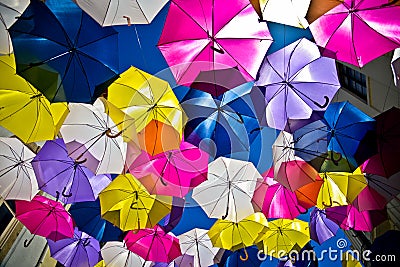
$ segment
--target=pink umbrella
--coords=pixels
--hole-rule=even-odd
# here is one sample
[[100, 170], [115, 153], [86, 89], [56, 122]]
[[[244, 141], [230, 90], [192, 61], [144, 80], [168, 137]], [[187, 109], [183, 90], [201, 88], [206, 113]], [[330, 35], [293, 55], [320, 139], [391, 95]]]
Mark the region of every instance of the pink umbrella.
[[231, 67], [237, 67], [244, 77], [249, 81], [255, 78], [260, 65], [268, 49], [272, 42], [272, 38], [265, 23], [258, 23], [258, 16], [248, 0], [236, 0], [232, 1], [220, 0], [208, 1], [188, 0], [172, 0], [163, 31], [160, 38], [158, 45], [178, 83], [182, 85], [190, 85], [201, 71], [224, 69]]
[[129, 169], [131, 174], [138, 178], [151, 194], [156, 194], [183, 197], [192, 189], [207, 179], [207, 175], [209, 155], [200, 149], [186, 142], [181, 142], [179, 150], [171, 150], [152, 156], [143, 151], [139, 157], [132, 164]]
[[342, 3], [327, 12], [316, 20], [310, 25], [310, 29], [317, 44], [325, 48], [327, 56], [333, 52], [336, 59], [361, 67], [372, 60], [396, 48], [400, 47], [400, 19], [400, 6], [390, 5], [388, 0], [344, 0]]
[[136, 232], [131, 231], [125, 236], [124, 240], [126, 243], [128, 249], [133, 252], [140, 256], [144, 259], [148, 261], [163, 262], [170, 262], [178, 257], [182, 255], [179, 243], [179, 239], [174, 236], [170, 234], [165, 233], [162, 228], [157, 225], [153, 228], [142, 229]]
[[272, 168], [263, 174], [264, 179], [264, 183], [258, 183], [253, 197], [252, 202], [255, 211], [260, 211], [268, 218], [279, 218], [294, 219], [299, 215], [307, 212], [307, 210], [299, 204], [297, 200], [296, 193], [291, 191], [275, 181], [271, 181], [273, 173], [273, 168]]
[[353, 205], [348, 205], [346, 206], [342, 206], [327, 208], [325, 212], [326, 213], [326, 217], [338, 224], [342, 229], [347, 230], [353, 229], [351, 230], [365, 231], [370, 232], [375, 227], [387, 219], [388, 219], [387, 214], [385, 210], [372, 210], [359, 212]]
[[[60, 202], [54, 201], [43, 196], [37, 195], [31, 201], [15, 200], [16, 212], [16, 217], [21, 223], [25, 225], [32, 234], [42, 236], [54, 241], [56, 241], [67, 238], [72, 238], [74, 234], [74, 224], [71, 215], [68, 213]], [[24, 246], [29, 246], [33, 239], [25, 240]]]

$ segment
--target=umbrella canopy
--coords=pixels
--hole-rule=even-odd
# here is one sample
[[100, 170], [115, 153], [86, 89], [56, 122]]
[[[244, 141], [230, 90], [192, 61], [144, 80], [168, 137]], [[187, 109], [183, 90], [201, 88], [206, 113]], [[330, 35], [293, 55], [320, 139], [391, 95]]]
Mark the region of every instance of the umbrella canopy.
[[75, 222], [78, 228], [82, 231], [102, 242], [115, 241], [121, 241], [122, 239], [123, 233], [120, 229], [101, 217], [101, 211], [99, 198], [95, 201], [83, 202], [76, 203], [71, 205], [69, 211]]
[[347, 102], [339, 102], [331, 103], [325, 112], [323, 119], [310, 123], [295, 131], [293, 135], [295, 141], [294, 146], [296, 151], [296, 155], [308, 162], [321, 172], [328, 171], [339, 171], [352, 172], [361, 164], [366, 160], [355, 156], [357, 149], [359, 149], [361, 140], [365, 137], [366, 133], [375, 129], [376, 125], [375, 120], [370, 117], [354, 106]]
[[306, 20], [310, 23], [311, 23], [331, 9], [342, 3], [342, 1], [338, 0], [311, 0], [310, 3], [309, 8], [306, 15]]
[[400, 6], [390, 5], [388, 0], [375, 0], [371, 1], [357, 0], [345, 0], [327, 12], [309, 25], [316, 43], [327, 50], [327, 53], [334, 52], [334, 58], [349, 63], [358, 67], [362, 67], [369, 62], [378, 57], [400, 46], [400, 32], [399, 28], [394, 26], [400, 24]]
[[334, 237], [339, 229], [339, 226], [334, 222], [328, 218], [326, 216], [325, 211], [316, 208], [314, 209], [313, 209], [310, 215], [310, 236], [312, 240], [316, 241], [320, 245], [330, 238]]
[[307, 222], [297, 219], [292, 220], [286, 219], [276, 219], [278, 220], [269, 221], [268, 225], [268, 229], [266, 233], [260, 237], [258, 241], [262, 241], [263, 247], [264, 248], [263, 253], [278, 258], [283, 256], [281, 251], [288, 253], [296, 246], [301, 248], [307, 244], [310, 240], [309, 227]]
[[268, 126], [281, 130], [286, 127], [288, 119], [306, 119], [311, 117], [313, 110], [319, 111], [325, 110], [332, 99], [340, 87], [337, 75], [335, 60], [321, 56], [318, 47], [312, 42], [304, 38], [302, 38], [267, 56], [262, 64], [256, 82], [256, 86], [265, 86], [265, 98], [267, 103], [266, 110], [266, 117]]
[[287, 0], [282, 1], [272, 0], [250, 0], [256, 11], [262, 20], [269, 21], [302, 28], [308, 28], [308, 23], [305, 18], [310, 2], [310, 0], [301, 0], [297, 1]]
[[98, 195], [111, 181], [111, 177], [103, 174], [95, 175], [86, 167], [81, 165], [82, 163], [69, 157], [65, 144], [63, 140], [64, 139], [48, 140], [40, 150], [32, 161], [32, 165], [35, 172], [40, 190], [48, 193], [64, 203], [70, 203], [86, 201], [93, 201], [97, 199]]
[[306, 185], [315, 181], [319, 176], [316, 170], [309, 164], [296, 155], [295, 154], [293, 135], [284, 131], [281, 131], [274, 143], [272, 147], [273, 154], [274, 170], [274, 179], [284, 186], [292, 191], [294, 191]]
[[352, 252], [348, 251], [344, 251], [346, 252], [342, 252], [341, 259], [342, 267], [361, 267], [363, 266], [358, 259], [355, 258]]
[[214, 157], [224, 156], [228, 157], [233, 154], [240, 152], [249, 152], [251, 140], [249, 134], [251, 131], [260, 127], [253, 104], [250, 99], [250, 95], [254, 84], [250, 82], [234, 88], [226, 92], [218, 97], [214, 97], [208, 93], [192, 89], [187, 93], [181, 101], [183, 109], [185, 110], [189, 120], [185, 128], [185, 141], [189, 142], [201, 148]]
[[114, 0], [104, 0], [98, 1], [94, 4], [89, 0], [75, 0], [79, 7], [80, 7], [102, 26], [133, 24], [149, 24], [168, 1], [168, 0], [150, 0], [145, 1], [139, 0], [122, 1]]
[[244, 83], [246, 83], [246, 79], [242, 75], [237, 67], [233, 67], [231, 68], [221, 69], [205, 71], [200, 71], [199, 75], [196, 78], [190, 86], [191, 88], [206, 92], [210, 94], [214, 97], [217, 97], [222, 94], [229, 90], [238, 86]]
[[[9, 130], [24, 142], [27, 143], [51, 139], [55, 138], [65, 118], [68, 113], [68, 109], [66, 103], [58, 103], [50, 104], [46, 97], [24, 79], [18, 75], [16, 75], [14, 54], [0, 56], [0, 71], [1, 75], [0, 84], [0, 99], [2, 103], [2, 108], [0, 111], [0, 125]], [[25, 123], [20, 123], [22, 121]]]
[[8, 31], [10, 27], [22, 13], [29, 4], [29, 0], [5, 0], [0, 3], [0, 54], [11, 54], [13, 51], [11, 40]]
[[255, 189], [257, 178], [262, 178], [252, 163], [244, 161], [220, 157], [208, 165], [208, 180], [193, 189], [192, 197], [202, 208], [210, 218], [220, 218], [235, 222], [238, 222], [255, 212], [254, 211], [251, 202]]
[[168, 82], [161, 79], [136, 68], [132, 66], [127, 70], [121, 74], [117, 80], [108, 87], [108, 100], [117, 107], [122, 110], [134, 119], [137, 131], [140, 132], [153, 120], [157, 120], [161, 122], [173, 126], [181, 135], [186, 118], [184, 113], [177, 99]]
[[[195, 0], [173, 0], [171, 4], [159, 42], [158, 47], [165, 58], [178, 84], [185, 85], [190, 85], [201, 71], [223, 69], [236, 66], [247, 80], [251, 80], [255, 78], [260, 64], [272, 40], [266, 24], [257, 23], [257, 15], [248, 0], [236, 0], [229, 3], [229, 12], [227, 12], [227, 3], [222, 0], [203, 2]], [[179, 31], [175, 30], [177, 24], [182, 25]]]
[[170, 233], [166, 233], [158, 226], [153, 227], [155, 228], [142, 229], [136, 232], [135, 233], [131, 231], [126, 235], [124, 239], [129, 250], [130, 250], [137, 254], [146, 260], [160, 262], [170, 262], [176, 258], [182, 255], [180, 246], [179, 241], [175, 236]]
[[[385, 200], [385, 204], [395, 198], [398, 199], [398, 195], [400, 194], [400, 189], [399, 176], [395, 175], [388, 178], [382, 177], [382, 176], [366, 174], [365, 178], [367, 182], [367, 188], [376, 192], [372, 192], [373, 195], [379, 194], [381, 196], [373, 200], [374, 202], [378, 201], [382, 201], [382, 196]], [[371, 201], [361, 203], [358, 200], [357, 207], [362, 210], [366, 208], [368, 210], [370, 205], [374, 205]], [[365, 193], [368, 194], [368, 192]], [[382, 203], [379, 204], [382, 205]]]
[[78, 161], [84, 161], [82, 164], [87, 167], [96, 174], [112, 173], [119, 174], [124, 170], [126, 164], [130, 162], [126, 162], [128, 146], [136, 148], [137, 154], [140, 152], [133, 119], [116, 108], [109, 102], [103, 98], [99, 98], [93, 105], [76, 103], [69, 103], [70, 112], [60, 130], [67, 147], [70, 156]]
[[[17, 73], [23, 77], [37, 88], [51, 102], [70, 102], [93, 103], [103, 92], [111, 82], [117, 78], [118, 68], [117, 41], [117, 32], [111, 28], [103, 28], [99, 25], [85, 13], [72, 1], [61, 3], [57, 0], [45, 1], [33, 0], [9, 30], [12, 40], [17, 66]], [[47, 25], [54, 25], [51, 29]]]
[[388, 219], [388, 216], [386, 210], [372, 210], [359, 212], [355, 207], [351, 205], [343, 206], [329, 208], [325, 209], [326, 217], [338, 224], [342, 229], [347, 230], [354, 230], [371, 232], [374, 228], [384, 221]]
[[351, 204], [355, 207], [360, 211], [373, 210], [383, 210], [388, 202], [387, 203], [387, 199], [376, 191], [375, 189], [367, 184], [367, 185], [357, 196]]
[[[215, 247], [217, 247], [232, 250], [234, 251], [243, 248], [254, 245], [259, 235], [261, 235], [268, 230], [268, 223], [265, 217], [262, 213], [257, 212], [236, 223], [234, 222], [218, 219], [208, 232], [211, 241]], [[247, 254], [245, 251], [244, 260]]]
[[394, 50], [392, 59], [391, 64], [394, 80], [394, 84], [399, 88], [400, 88], [400, 59], [399, 61], [400, 55], [400, 48], [398, 48]]
[[171, 212], [164, 217], [158, 224], [166, 233], [170, 232], [175, 229], [180, 222], [182, 218], [184, 209], [185, 207], [186, 199], [177, 197], [173, 197], [171, 208]]
[[15, 138], [10, 138], [0, 137], [0, 194], [3, 199], [7, 200], [14, 199], [25, 200], [29, 201], [39, 192], [38, 185], [31, 162], [36, 155], [28, 149], [22, 142]]
[[110, 241], [105, 244], [101, 249], [101, 255], [104, 261], [104, 266], [109, 267], [119, 267], [124, 266], [122, 267], [135, 266], [143, 266], [147, 263], [143, 258], [129, 250], [128, 249], [125, 242], [114, 241]]
[[219, 249], [214, 247], [207, 233], [209, 231], [203, 229], [195, 228], [183, 234], [178, 236], [182, 253], [183, 255], [187, 255], [194, 256], [193, 267], [209, 266], [214, 264], [213, 260]]
[[359, 168], [352, 173], [340, 172], [331, 172], [321, 173], [321, 176], [324, 181], [320, 190], [317, 200], [317, 208], [324, 209], [328, 207], [343, 206], [352, 203], [363, 189], [367, 186], [367, 182], [363, 174]]
[[207, 175], [209, 155], [200, 149], [186, 142], [182, 142], [178, 150], [169, 150], [154, 156], [151, 156], [144, 152], [133, 162], [129, 169], [131, 173], [137, 177], [140, 181], [148, 190], [152, 194], [168, 195], [180, 197], [184, 197], [187, 193], [207, 179]]
[[16, 211], [15, 217], [33, 234], [42, 236], [54, 241], [73, 237], [74, 233], [74, 229], [73, 220], [69, 213], [65, 209], [60, 202], [57, 202], [42, 196], [36, 195], [31, 201], [17, 200], [15, 201]]
[[400, 171], [400, 167], [396, 158], [400, 150], [400, 123], [398, 119], [400, 116], [400, 108], [393, 107], [375, 117], [376, 123], [376, 140], [378, 153], [374, 155], [365, 162], [362, 167], [363, 171], [370, 174], [374, 174], [386, 177], [389, 177]]
[[102, 217], [111, 222], [122, 230], [124, 231], [141, 229], [155, 226], [158, 222], [170, 212], [172, 199], [171, 197], [150, 195], [147, 190], [135, 177], [128, 173], [126, 174], [122, 174], [116, 177], [99, 195]]
[[324, 182], [319, 176], [314, 182], [310, 183], [307, 184], [297, 189], [295, 192], [297, 199], [298, 203], [303, 207], [307, 209], [317, 205], [317, 201], [320, 190]]
[[87, 234], [78, 230], [78, 228], [74, 228], [74, 236], [71, 238], [62, 239], [55, 242], [51, 240], [47, 240], [49, 246], [51, 257], [55, 259], [66, 267], [92, 267], [96, 265], [101, 258], [100, 253], [100, 245], [98, 241], [94, 238]]

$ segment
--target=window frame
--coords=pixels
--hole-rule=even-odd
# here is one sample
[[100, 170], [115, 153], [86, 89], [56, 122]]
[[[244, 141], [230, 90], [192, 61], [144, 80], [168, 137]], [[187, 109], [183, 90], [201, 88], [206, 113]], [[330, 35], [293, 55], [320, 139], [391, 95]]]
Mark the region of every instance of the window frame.
[[0, 249], [1, 251], [8, 240], [8, 239], [15, 229], [19, 222], [17, 218], [15, 217], [15, 213], [9, 205], [4, 199], [0, 197], [0, 206], [3, 205], [5, 205], [8, 210], [9, 210], [13, 217], [8, 224], [2, 233], [0, 233]]
[[[354, 67], [344, 63], [337, 61], [336, 64], [338, 78], [342, 88], [347, 92], [358, 99], [362, 102], [368, 105], [369, 105], [370, 101], [370, 93], [369, 82], [370, 84], [369, 78], [370, 77], [363, 73], [358, 69], [355, 69]], [[361, 84], [364, 76], [365, 78], [365, 96], [360, 93], [356, 93], [360, 91], [359, 90], [350, 88], [341, 81], [345, 78], [349, 79], [359, 85], [363, 86], [363, 84]], [[349, 75], [345, 73], [344, 72], [348, 69], [349, 69], [354, 72], [354, 75]], [[357, 75], [360, 75], [360, 78], [357, 78]]]

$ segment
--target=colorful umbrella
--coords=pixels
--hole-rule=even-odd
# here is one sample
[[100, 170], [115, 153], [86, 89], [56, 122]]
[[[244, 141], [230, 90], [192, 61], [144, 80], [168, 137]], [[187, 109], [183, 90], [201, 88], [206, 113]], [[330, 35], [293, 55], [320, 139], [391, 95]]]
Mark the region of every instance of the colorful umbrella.
[[314, 182], [310, 183], [307, 184], [297, 189], [295, 192], [297, 199], [298, 203], [303, 207], [307, 209], [317, 205], [317, 201], [320, 190], [324, 182], [319, 176]]
[[400, 21], [400, 7], [389, 4], [387, 0], [375, 0], [371, 1], [357, 0], [345, 0], [327, 12], [309, 25], [316, 43], [330, 52], [334, 52], [334, 58], [351, 64], [356, 66], [361, 67], [376, 58], [400, 46], [400, 29], [394, 25], [399, 25]]
[[265, 86], [265, 97], [267, 104], [266, 108], [267, 122], [268, 126], [282, 130], [286, 127], [288, 119], [305, 119], [309, 118], [314, 110], [318, 111], [325, 110], [328, 105], [340, 87], [337, 75], [335, 60], [321, 56], [317, 46], [309, 40], [303, 38], [267, 56], [262, 64], [256, 82], [256, 86]]
[[109, 86], [108, 91], [108, 100], [117, 107], [122, 110], [134, 119], [137, 131], [140, 132], [153, 120], [157, 120], [161, 122], [173, 126], [181, 135], [186, 119], [185, 115], [177, 99], [168, 82], [134, 67], [130, 67], [129, 69], [122, 73], [116, 81]]
[[175, 229], [180, 222], [182, 218], [183, 212], [185, 207], [186, 199], [177, 197], [173, 197], [172, 203], [171, 206], [171, 212], [164, 217], [158, 224], [166, 233], [170, 232]]
[[183, 255], [187, 255], [194, 256], [193, 267], [209, 266], [214, 264], [213, 260], [219, 249], [214, 247], [207, 233], [209, 231], [203, 229], [195, 228], [183, 234], [178, 236], [179, 241], [181, 249]]
[[[369, 188], [375, 191], [382, 197], [385, 199], [385, 203], [387, 203], [393, 199], [395, 198], [398, 199], [398, 195], [400, 194], [400, 187], [399, 178], [396, 174], [388, 178], [382, 177], [382, 176], [366, 174], [365, 178], [367, 182], [367, 188]], [[358, 203], [357, 207], [363, 207], [361, 206], [367, 207], [373, 203], [369, 202]], [[378, 201], [382, 199], [381, 198], [379, 198], [374, 200], [374, 201]]]
[[91, 0], [76, 0], [76, 3], [88, 14], [102, 26], [133, 24], [149, 24], [168, 1], [169, 0], [153, 0], [147, 1], [133, 0], [129, 1], [107, 0], [96, 1], [95, 5]]
[[242, 75], [237, 67], [233, 67], [231, 68], [221, 69], [205, 71], [200, 71], [199, 75], [196, 78], [190, 86], [191, 88], [206, 92], [210, 94], [214, 97], [217, 97], [225, 92], [242, 84], [246, 83], [246, 79]]
[[301, 248], [307, 244], [310, 240], [309, 227], [307, 222], [300, 220], [296, 219], [292, 220], [286, 219], [279, 219], [268, 222], [268, 228], [269, 228], [265, 234], [261, 236], [258, 241], [262, 241], [263, 247], [263, 254], [275, 257], [282, 257], [282, 251], [289, 253], [293, 248], [297, 246]]
[[171, 197], [150, 195], [147, 190], [135, 177], [128, 173], [126, 174], [122, 174], [116, 177], [99, 195], [102, 217], [117, 226], [124, 231], [141, 229], [155, 226], [158, 222], [170, 212], [172, 199]]
[[6, 200], [15, 199], [30, 201], [39, 191], [37, 182], [31, 162], [36, 155], [28, 149], [22, 142], [15, 138], [10, 138], [0, 137], [0, 194], [2, 198]]
[[328, 218], [326, 216], [325, 211], [316, 208], [314, 209], [313, 209], [310, 215], [310, 236], [312, 240], [316, 241], [320, 245], [330, 238], [334, 237], [339, 229], [339, 226], [334, 222]]
[[139, 149], [137, 137], [134, 125], [134, 120], [116, 108], [109, 102], [103, 98], [99, 98], [93, 105], [76, 103], [69, 104], [70, 112], [60, 130], [67, 147], [70, 157], [83, 162], [82, 164], [87, 167], [96, 174], [109, 173], [121, 174], [125, 167], [129, 166], [129, 162], [126, 162], [128, 146], [137, 147], [136, 154], [139, 154]]
[[104, 261], [105, 267], [118, 267], [125, 266], [123, 267], [134, 266], [143, 266], [147, 263], [143, 258], [129, 250], [128, 249], [125, 242], [114, 241], [110, 241], [105, 244], [101, 249], [101, 255]]
[[376, 140], [378, 151], [378, 153], [374, 155], [365, 162], [362, 167], [363, 171], [370, 174], [374, 174], [386, 177], [388, 177], [400, 171], [400, 167], [396, 158], [400, 150], [400, 123], [398, 118], [400, 117], [400, 108], [393, 107], [375, 117], [376, 123]]
[[306, 16], [307, 21], [311, 24], [311, 23], [331, 9], [342, 3], [342, 1], [338, 0], [311, 0], [310, 3]]
[[[257, 212], [236, 223], [234, 222], [218, 219], [208, 232], [211, 241], [215, 247], [217, 247], [232, 250], [234, 251], [240, 249], [256, 244], [258, 236], [264, 234], [268, 229], [268, 223], [265, 217], [262, 213]], [[244, 250], [244, 258], [242, 255], [241, 259], [245, 262], [248, 258], [248, 254], [245, 248]]]
[[11, 54], [13, 51], [13, 49], [8, 31], [10, 27], [22, 13], [29, 4], [29, 0], [21, 0], [17, 1], [13, 0], [3, 0], [0, 4], [0, 54]]
[[[236, 66], [247, 80], [255, 78], [260, 64], [272, 40], [268, 30], [267, 25], [258, 23], [257, 16], [248, 0], [237, 0], [229, 2], [229, 12], [227, 12], [227, 3], [221, 0], [205, 2], [200, 2], [196, 0], [173, 0], [171, 4], [159, 42], [158, 47], [165, 58], [178, 84], [185, 85], [190, 85], [201, 71], [224, 69]], [[176, 25], [183, 25], [180, 29], [176, 30]]]
[[319, 176], [317, 172], [313, 167], [303, 160], [295, 155], [293, 135], [288, 133], [284, 131], [281, 131], [274, 143], [272, 147], [273, 152], [274, 172], [274, 179], [284, 186], [292, 191], [296, 190], [307, 184], [314, 182]]
[[325, 112], [323, 119], [310, 123], [295, 131], [293, 135], [296, 155], [308, 162], [321, 172], [328, 171], [341, 171], [352, 172], [366, 159], [358, 158], [354, 156], [359, 148], [361, 141], [368, 131], [373, 131], [376, 125], [375, 120], [370, 117], [348, 102], [336, 102], [330, 104]]
[[15, 74], [15, 59], [13, 54], [0, 57], [0, 71], [1, 75], [0, 84], [0, 98], [2, 105], [0, 112], [0, 125], [9, 130], [24, 142], [27, 143], [51, 139], [55, 138], [65, 118], [68, 113], [68, 109], [66, 103], [58, 103], [50, 104], [46, 97], [25, 80], [19, 76]]
[[[42, 196], [36, 195], [31, 201], [17, 200], [15, 201], [16, 211], [15, 217], [33, 234], [45, 237], [51, 240], [56, 241], [66, 238], [71, 238], [74, 234], [74, 229], [73, 220], [69, 213], [65, 209], [60, 202], [57, 202]], [[25, 239], [24, 246], [28, 246], [33, 239], [33, 238], [28, 241]]]
[[172, 196], [183, 197], [196, 186], [207, 180], [207, 174], [209, 155], [200, 149], [186, 142], [182, 142], [179, 149], [166, 151], [155, 156], [151, 156], [144, 152], [133, 162], [129, 169], [131, 173], [137, 177], [140, 181], [148, 190], [152, 194], [168, 195]]
[[93, 201], [97, 199], [98, 195], [111, 181], [111, 177], [103, 174], [95, 175], [86, 167], [82, 165], [82, 162], [73, 159], [69, 156], [63, 139], [56, 139], [47, 141], [32, 161], [32, 165], [35, 172], [40, 190], [48, 193], [64, 203], [70, 203], [86, 201]]
[[155, 228], [142, 229], [136, 232], [135, 233], [131, 231], [126, 235], [124, 239], [126, 243], [128, 249], [132, 251], [140, 256], [146, 260], [160, 262], [170, 262], [176, 258], [182, 255], [180, 246], [179, 241], [175, 236], [170, 233], [166, 233], [158, 226], [153, 227]]
[[59, 240], [55, 242], [51, 240], [47, 240], [49, 246], [50, 252], [51, 257], [55, 259], [65, 267], [90, 267], [94, 266], [98, 263], [101, 258], [100, 253], [100, 244], [96, 239], [85, 233], [80, 231], [75, 226], [74, 234], [72, 238], [68, 238]]
[[351, 203], [354, 207], [356, 207], [359, 211], [374, 210], [383, 210], [388, 202], [386, 198], [381, 195], [371, 186], [367, 185], [357, 196]]
[[[9, 30], [12, 40], [17, 66], [17, 73], [23, 77], [37, 88], [51, 102], [70, 102], [93, 103], [103, 92], [111, 82], [117, 78], [118, 68], [117, 41], [117, 32], [111, 28], [102, 28], [76, 5], [73, 1], [63, 2], [52, 0], [44, 2], [37, 0], [33, 0]], [[48, 25], [54, 25], [50, 29]]]
[[202, 208], [210, 218], [220, 218], [235, 222], [238, 222], [255, 212], [254, 211], [251, 202], [256, 184], [257, 178], [262, 178], [252, 163], [244, 161], [220, 157], [209, 164], [208, 171], [208, 180], [193, 189], [192, 197]]
[[69, 211], [75, 222], [77, 227], [82, 231], [95, 238], [100, 242], [117, 241], [122, 241], [123, 233], [120, 229], [101, 217], [101, 213], [100, 202], [98, 198], [96, 201], [73, 203], [69, 209]]

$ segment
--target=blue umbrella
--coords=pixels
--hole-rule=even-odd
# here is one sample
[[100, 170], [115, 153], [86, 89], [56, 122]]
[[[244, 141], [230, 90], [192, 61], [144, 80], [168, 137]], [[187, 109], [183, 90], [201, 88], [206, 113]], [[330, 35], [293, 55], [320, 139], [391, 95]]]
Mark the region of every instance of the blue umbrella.
[[113, 241], [122, 241], [123, 237], [123, 232], [117, 227], [102, 218], [100, 212], [100, 203], [98, 199], [96, 201], [86, 202], [82, 202], [76, 203], [71, 206], [69, 210], [78, 228], [88, 234], [92, 236], [98, 240], [102, 242]]
[[52, 102], [72, 102], [93, 103], [116, 78], [118, 71], [118, 45], [117, 32], [110, 27], [103, 28], [77, 6], [73, 1], [61, 0], [52, 0], [46, 1], [32, 0], [24, 12], [12, 26], [9, 30], [13, 45], [16, 61], [17, 73], [31, 83]]

